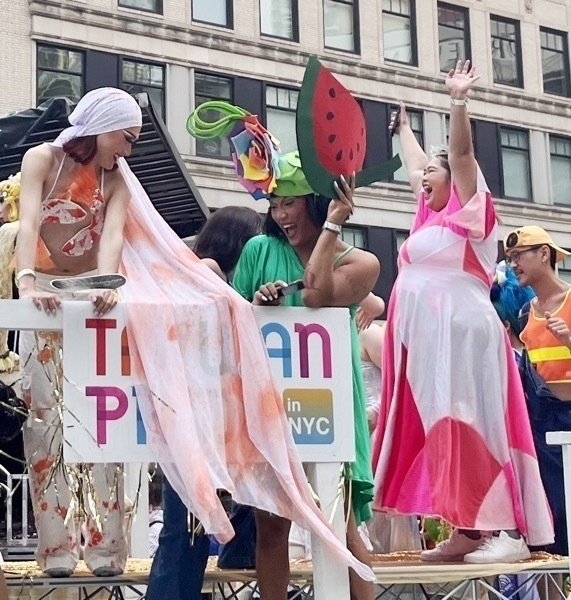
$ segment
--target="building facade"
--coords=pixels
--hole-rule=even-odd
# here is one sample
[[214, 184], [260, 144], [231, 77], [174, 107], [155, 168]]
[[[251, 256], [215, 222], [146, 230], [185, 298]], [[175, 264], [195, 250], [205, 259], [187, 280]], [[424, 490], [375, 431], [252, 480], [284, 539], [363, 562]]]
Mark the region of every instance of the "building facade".
[[[266, 207], [252, 201], [236, 182], [226, 141], [195, 142], [185, 131], [187, 115], [205, 99], [226, 99], [257, 114], [287, 150], [295, 148], [295, 107], [307, 57], [315, 53], [359, 99], [367, 122], [368, 147], [365, 167], [387, 159], [398, 150], [398, 138], [387, 135], [391, 110], [400, 99], [409, 106], [414, 130], [425, 148], [446, 144], [449, 101], [443, 81], [445, 72], [459, 59], [471, 58], [481, 78], [469, 105], [476, 155], [494, 196], [502, 221], [500, 233], [529, 222], [548, 228], [557, 243], [571, 248], [571, 89], [568, 35], [571, 25], [571, 3], [567, 0], [265, 0], [12, 0], [4, 2], [5, 31], [0, 43], [3, 58], [0, 68], [9, 93], [0, 94], [0, 114], [36, 105], [56, 94], [77, 99], [89, 89], [111, 84], [132, 92], [147, 91], [161, 114], [208, 206], [214, 209], [227, 204], [249, 205], [263, 212]], [[345, 238], [378, 254], [384, 268], [377, 291], [387, 296], [395, 276], [397, 250], [412, 223], [415, 202], [402, 169], [389, 180], [358, 191], [355, 214], [344, 233]]]

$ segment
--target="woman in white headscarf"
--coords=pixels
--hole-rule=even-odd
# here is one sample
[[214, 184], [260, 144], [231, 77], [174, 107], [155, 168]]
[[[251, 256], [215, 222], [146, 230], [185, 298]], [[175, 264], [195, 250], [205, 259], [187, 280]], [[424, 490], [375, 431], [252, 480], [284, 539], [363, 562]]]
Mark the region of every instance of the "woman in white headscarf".
[[[216, 491], [225, 488], [237, 503], [253, 506], [294, 521], [318, 535], [338, 561], [353, 568], [360, 577], [373, 581], [374, 572], [352, 556], [336, 537], [311, 496], [284, 411], [283, 402], [274, 385], [265, 350], [251, 306], [196, 257], [158, 214], [125, 160], [140, 131], [141, 113], [134, 100], [121, 90], [103, 89], [87, 93], [70, 116], [71, 126], [52, 143], [27, 151], [22, 168], [21, 221], [17, 253], [20, 296], [49, 312], [59, 309], [60, 297], [39, 287], [53, 277], [84, 274], [95, 268], [99, 273], [123, 272], [128, 283], [120, 289], [126, 312], [132, 370], [138, 381], [137, 396], [149, 440], [170, 484], [192, 514], [196, 515], [207, 532], [226, 543], [235, 533]], [[36, 500], [36, 514], [53, 528], [41, 530], [38, 559], [42, 568], [62, 577], [72, 572], [77, 559], [73, 538], [67, 527], [69, 502], [61, 501], [62, 485], [53, 485], [61, 445], [60, 420], [45, 374], [57, 336], [51, 334], [47, 350], [33, 355], [34, 336], [27, 336], [32, 360], [21, 359], [26, 372], [34, 368], [38, 377], [27, 380], [28, 402], [40, 410], [28, 431], [28, 456]], [[107, 532], [120, 518], [121, 494], [117, 465], [111, 482], [109, 470], [94, 471], [90, 493], [95, 488], [101, 518], [89, 526], [85, 560], [95, 574], [105, 574], [124, 567], [125, 543]], [[115, 293], [104, 291], [91, 294], [95, 312], [102, 315], [116, 305]], [[100, 482], [115, 490], [114, 502], [103, 503]], [[36, 394], [41, 377], [45, 386]], [[78, 181], [77, 194], [70, 189]]]
[[[20, 227], [17, 246], [17, 281], [21, 299], [31, 299], [38, 308], [52, 314], [59, 308], [62, 298], [49, 287], [51, 279], [94, 273], [114, 273], [118, 271], [123, 245], [123, 231], [131, 194], [117, 167], [117, 160], [128, 155], [141, 130], [142, 114], [134, 98], [120, 90], [104, 88], [85, 95], [70, 116], [70, 126], [52, 143], [34, 147], [25, 154], [22, 165], [20, 208]], [[60, 335], [53, 333], [22, 332], [20, 349], [24, 374], [22, 384], [23, 395], [31, 410], [28, 426], [24, 430], [25, 452], [28, 461], [38, 535], [37, 559], [41, 568], [51, 576], [64, 577], [72, 574], [78, 559], [78, 542], [75, 535], [73, 508], [77, 500], [72, 490], [74, 477], [71, 469], [65, 467], [61, 456], [62, 442], [60, 407], [56, 399], [57, 368], [51, 358], [60, 347]], [[104, 576], [122, 573], [127, 555], [127, 546], [123, 529], [123, 499], [122, 472], [119, 465], [96, 465], [82, 475], [88, 482], [84, 489], [85, 506], [95, 507], [95, 514], [88, 515], [85, 561], [94, 574]], [[109, 290], [93, 291], [90, 297], [97, 315], [107, 313], [117, 302], [117, 295]]]

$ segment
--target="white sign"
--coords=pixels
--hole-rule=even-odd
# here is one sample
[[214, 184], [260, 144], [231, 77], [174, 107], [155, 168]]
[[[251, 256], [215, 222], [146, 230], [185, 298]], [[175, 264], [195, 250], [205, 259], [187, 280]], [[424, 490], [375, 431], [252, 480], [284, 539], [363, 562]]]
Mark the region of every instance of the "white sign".
[[[346, 462], [355, 459], [354, 438], [351, 351], [348, 309], [336, 308], [321, 309], [261, 307], [256, 309], [256, 317], [265, 341], [276, 386], [282, 395], [285, 410], [303, 462]], [[64, 417], [65, 459], [69, 462], [148, 462], [155, 459], [148, 443], [134, 390], [136, 382], [132, 376], [123, 305], [119, 305], [105, 317], [95, 319], [90, 302], [65, 302], [63, 312], [63, 334], [64, 400], [66, 408]]]

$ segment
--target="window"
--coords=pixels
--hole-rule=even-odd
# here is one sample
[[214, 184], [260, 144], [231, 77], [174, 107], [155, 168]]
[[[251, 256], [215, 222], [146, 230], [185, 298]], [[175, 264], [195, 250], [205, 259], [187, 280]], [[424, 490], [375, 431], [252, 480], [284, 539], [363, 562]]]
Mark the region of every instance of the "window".
[[124, 58], [122, 62], [120, 87], [126, 91], [132, 94], [143, 92], [147, 93], [156, 111], [165, 119], [164, 76], [164, 66], [160, 65], [135, 61]]
[[500, 132], [501, 159], [502, 169], [502, 193], [503, 197], [523, 200], [531, 200], [530, 162], [529, 149], [529, 136], [527, 131], [501, 127]]
[[[408, 183], [409, 179], [405, 165], [399, 138], [398, 135], [394, 135], [391, 139], [393, 155], [397, 153], [401, 155], [403, 165], [394, 173], [392, 177], [395, 182], [402, 183]], [[416, 138], [421, 146], [422, 147], [424, 143], [423, 136], [423, 119], [422, 112], [407, 109], [407, 111], [411, 128]], [[390, 108], [391, 112], [398, 110], [398, 107], [394, 106]]]
[[414, 65], [417, 65], [417, 59], [415, 29], [413, 16], [414, 6], [414, 0], [382, 0], [382, 14], [383, 40], [384, 56], [385, 60]]
[[571, 258], [568, 257], [558, 263], [557, 264], [557, 274], [559, 278], [568, 283], [571, 283]]
[[280, 147], [282, 153], [297, 150], [296, 127], [296, 111], [299, 93], [297, 90], [276, 87], [267, 85], [266, 90], [266, 118], [267, 128], [280, 142]]
[[329, 48], [359, 53], [359, 40], [358, 36], [359, 26], [357, 6], [358, 0], [323, 0], [324, 18], [325, 46]]
[[341, 233], [341, 240], [349, 245], [366, 250], [368, 249], [367, 241], [367, 233], [365, 229], [359, 227], [347, 226], [343, 226]]
[[[450, 126], [450, 116], [445, 114], [445, 134], [446, 146], [449, 146]], [[470, 120], [471, 133], [472, 139], [472, 143], [475, 150], [476, 133], [475, 130], [475, 122], [472, 120]]]
[[553, 196], [553, 200], [555, 204], [571, 206], [571, 194], [569, 188], [569, 184], [571, 181], [571, 138], [566, 138], [550, 136], [550, 151], [551, 173]]
[[260, 0], [260, 8], [261, 34], [274, 37], [297, 41], [299, 39], [298, 26], [298, 0]]
[[37, 103], [40, 104], [53, 97], [64, 96], [75, 102], [79, 100], [84, 92], [84, 70], [85, 60], [83, 52], [54, 46], [37, 45]]
[[199, 22], [208, 23], [225, 27], [232, 28], [233, 22], [232, 0], [192, 0], [192, 19]]
[[[207, 101], [214, 100], [224, 100], [229, 102], [233, 102], [232, 80], [224, 77], [201, 73], [195, 73], [195, 108]], [[210, 140], [196, 140], [196, 150], [198, 155], [210, 157], [226, 158], [230, 158], [230, 144], [226, 138], [219, 138]], [[214, 114], [209, 114], [209, 110], [200, 114], [205, 121], [213, 121], [219, 118], [219, 114], [215, 110]]]
[[137, 9], [151, 12], [161, 14], [163, 9], [162, 4], [162, 0], [118, 0], [118, 6], [123, 7]]
[[499, 83], [516, 87], [523, 87], [520, 34], [518, 22], [500, 18], [501, 17], [491, 16], [491, 38], [493, 69], [493, 78], [495, 83]]
[[405, 231], [400, 231], [396, 230], [395, 233], [395, 239], [397, 251], [397, 253], [400, 252], [401, 247], [409, 236], [409, 232]]
[[468, 9], [439, 2], [438, 7], [439, 58], [441, 71], [446, 72], [455, 67], [458, 60], [466, 60], [470, 54]]
[[541, 51], [543, 75], [543, 84], [544, 92], [557, 95], [570, 96], [571, 87], [570, 83], [569, 60], [567, 37], [565, 33], [547, 29], [541, 27], [540, 32]]

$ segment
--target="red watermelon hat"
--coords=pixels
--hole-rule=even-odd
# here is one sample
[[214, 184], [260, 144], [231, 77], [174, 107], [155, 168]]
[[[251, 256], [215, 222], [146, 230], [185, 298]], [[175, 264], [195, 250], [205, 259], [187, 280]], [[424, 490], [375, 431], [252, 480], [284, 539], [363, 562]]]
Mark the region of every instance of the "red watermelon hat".
[[355, 187], [366, 186], [389, 176], [402, 165], [399, 155], [395, 155], [388, 162], [362, 170], [366, 152], [366, 123], [360, 106], [352, 95], [314, 55], [308, 61], [298, 101], [296, 116], [296, 133], [301, 163], [308, 182], [315, 192], [329, 198], [338, 197], [334, 185], [341, 175], [348, 178], [355, 172], [356, 178]]

